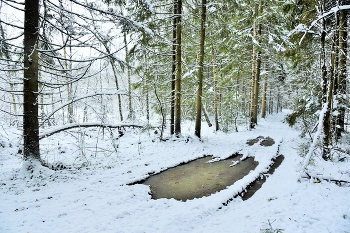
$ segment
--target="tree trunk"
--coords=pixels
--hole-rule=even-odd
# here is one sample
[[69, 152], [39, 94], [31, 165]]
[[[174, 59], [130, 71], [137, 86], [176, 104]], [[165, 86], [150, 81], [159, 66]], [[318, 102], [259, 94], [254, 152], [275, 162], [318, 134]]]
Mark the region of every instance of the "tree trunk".
[[[110, 61], [112, 68], [112, 69], [114, 76], [116, 87], [117, 90], [119, 90], [119, 84], [117, 76], [117, 74], [113, 59], [111, 58], [110, 57]], [[121, 96], [119, 93], [117, 96], [118, 106], [120, 121], [122, 122], [124, 119], [123, 118], [122, 105], [121, 100]]]
[[[37, 97], [40, 97], [40, 114], [39, 113], [38, 116], [40, 115], [40, 118], [42, 121], [45, 117], [44, 102], [44, 96], [45, 95], [41, 94]], [[40, 90], [42, 89], [42, 84], [38, 84], [39, 91]], [[41, 128], [45, 128], [45, 124], [43, 124], [42, 123]], [[40, 123], [39, 126], [40, 128]]]
[[149, 94], [148, 87], [147, 87], [145, 95], [146, 95], [146, 115], [147, 123], [151, 122], [150, 121], [150, 115], [149, 100]]
[[269, 107], [268, 105], [269, 111], [268, 110], [269, 114], [273, 114], [273, 106], [274, 104], [272, 96], [272, 91], [270, 87], [269, 96]]
[[213, 86], [214, 84], [213, 90], [214, 88], [214, 110], [215, 126], [215, 130], [218, 131], [220, 130], [218, 116], [218, 101], [217, 84], [217, 77], [216, 66], [216, 62], [214, 50], [214, 47], [212, 47], [212, 53], [213, 71], [213, 77], [214, 81]]
[[276, 113], [279, 113], [280, 108], [281, 104], [281, 97], [280, 88], [281, 87], [277, 86], [277, 94], [276, 109]]
[[195, 135], [199, 138], [201, 138], [201, 121], [202, 111], [201, 113], [202, 107], [202, 96], [203, 76], [203, 71], [204, 55], [205, 35], [206, 12], [206, 0], [202, 0], [202, 4], [201, 25], [199, 52], [199, 60], [198, 81], [198, 86], [196, 102], [196, 116], [195, 131]]
[[173, 4], [173, 29], [172, 27], [173, 32], [172, 39], [173, 39], [172, 52], [172, 65], [171, 84], [171, 101], [170, 120], [170, 134], [173, 135], [175, 131], [175, 93], [176, 73], [176, 69], [177, 65], [176, 60], [176, 55], [177, 49], [176, 51], [177, 45], [176, 47], [177, 39], [176, 41], [177, 33], [177, 28], [178, 18], [177, 14], [178, 10], [177, 0], [175, 0]]
[[261, 64], [261, 53], [260, 50], [257, 54], [255, 78], [254, 91], [254, 105], [253, 103], [254, 109], [253, 113], [254, 125], [256, 125], [257, 124], [258, 112], [259, 91], [260, 87], [260, 82]]
[[182, 62], [182, 57], [181, 50], [182, 52], [181, 44], [182, 36], [181, 38], [182, 30], [182, 0], [177, 0], [177, 14], [176, 35], [176, 70], [175, 91], [175, 107], [174, 111], [175, 119], [175, 127], [174, 132], [176, 136], [180, 136], [181, 132], [181, 84]]
[[345, 100], [344, 96], [346, 95], [346, 76], [347, 70], [346, 66], [347, 56], [347, 42], [348, 34], [347, 29], [348, 12], [345, 10], [341, 10], [339, 16], [339, 61], [338, 66], [339, 64], [338, 81], [338, 111], [339, 113], [337, 123], [337, 129], [336, 133], [338, 138], [342, 137], [341, 136], [342, 132], [344, 132], [345, 118]]
[[[254, 44], [253, 43], [252, 58], [252, 71], [251, 90], [250, 109], [250, 124], [249, 128], [251, 129], [255, 127], [256, 121], [256, 119], [254, 119], [254, 112], [255, 94], [255, 82], [256, 62], [256, 49]], [[256, 37], [256, 23], [254, 20], [253, 31], [253, 37]]]
[[[335, 62], [334, 66], [333, 75], [334, 79], [333, 80], [333, 92], [332, 94], [335, 99], [337, 99], [338, 89], [339, 89], [338, 84], [338, 80], [339, 72], [338, 74], [339, 60], [339, 13], [338, 13], [335, 21], [335, 25], [336, 29], [334, 32], [334, 38], [333, 42], [335, 46], [334, 49], [334, 58]], [[331, 124], [332, 130], [334, 133], [334, 135], [332, 135], [336, 141], [338, 139], [338, 135], [337, 137], [338, 131], [337, 124], [338, 118], [337, 114], [331, 114]], [[330, 111], [334, 112], [337, 111], [337, 106], [332, 105], [332, 110]]]
[[330, 150], [329, 146], [331, 143], [331, 138], [332, 140], [331, 133], [331, 113], [333, 98], [333, 90], [334, 80], [335, 60], [334, 46], [334, 42], [333, 41], [331, 52], [331, 66], [330, 73], [329, 77], [328, 94], [326, 97], [326, 100], [327, 108], [324, 114], [323, 121], [323, 143], [322, 158], [327, 161], [330, 157]]
[[158, 102], [160, 110], [160, 111], [162, 118], [162, 123], [161, 127], [160, 140], [163, 140], [164, 129], [166, 121], [165, 123], [165, 121], [166, 117], [163, 109], [163, 105], [159, 98], [157, 91], [157, 87], [155, 83], [154, 86], [154, 93]]
[[[323, 104], [326, 103], [327, 99], [326, 100], [327, 92], [327, 74], [326, 61], [326, 57], [325, 52], [326, 54], [325, 48], [326, 30], [325, 19], [322, 19], [321, 37], [320, 41], [321, 45], [321, 49], [320, 60], [322, 76], [321, 75], [322, 87], [322, 102]], [[323, 0], [321, 5], [322, 9], [322, 12], [324, 12], [325, 6], [325, 4]]]
[[[67, 53], [67, 49], [65, 46], [63, 49], [63, 56], [64, 60], [62, 65], [66, 79], [67, 85], [66, 83], [67, 97], [67, 102], [70, 102], [72, 99], [72, 85], [70, 81], [69, 72], [72, 72], [72, 62], [68, 60]], [[70, 104], [67, 107], [67, 119], [69, 123], [73, 123], [73, 106], [74, 105]], [[69, 37], [67, 38], [70, 50], [70, 58], [72, 58], [71, 43], [71, 38]], [[65, 37], [65, 33], [61, 32], [61, 35], [62, 43], [66, 43]], [[60, 19], [63, 23], [63, 19], [64, 13], [62, 10], [60, 13]], [[60, 8], [63, 9], [63, 4], [61, 0], [60, 3]], [[68, 62], [70, 63], [68, 67]]]
[[[87, 100], [84, 101], [83, 117], [83, 121], [84, 123], [88, 121], [88, 107]], [[87, 86], [86, 90], [85, 95], [88, 95], [90, 83], [89, 79], [87, 82]]]
[[[113, 57], [111, 56], [109, 56], [109, 61], [112, 68], [113, 73], [116, 87], [117, 90], [119, 90], [119, 84], [117, 76], [117, 71], [114, 63], [115, 61]], [[120, 119], [120, 121], [121, 121], [125, 120], [123, 118], [122, 106], [121, 101], [121, 96], [119, 93], [117, 96], [118, 107]], [[110, 48], [108, 46], [106, 41], [102, 41], [101, 39], [101, 42], [105, 49], [108, 54], [111, 54]]]
[[[73, 104], [69, 104], [68, 107], [68, 119], [69, 123], [73, 123], [74, 121], [74, 113]], [[73, 84], [71, 83], [67, 85], [68, 102], [72, 101], [73, 97], [72, 96], [73, 88]], [[70, 62], [69, 67], [70, 73], [72, 69], [72, 62]], [[70, 50], [70, 54], [72, 54], [71, 52]]]
[[[14, 114], [17, 114], [17, 109], [16, 98], [14, 93], [12, 93], [11, 96], [12, 96], [13, 108]], [[10, 83], [10, 91], [12, 92], [14, 89], [14, 84]]]
[[261, 117], [264, 118], [266, 117], [266, 107], [267, 99], [266, 101], [267, 91], [267, 81], [265, 76], [265, 79], [263, 89], [262, 107], [262, 113]]
[[[66, 86], [67, 90], [67, 98], [68, 102], [71, 102], [72, 98], [72, 83], [70, 83], [69, 71], [70, 73], [72, 69], [72, 65], [70, 61], [70, 64], [68, 68], [68, 61], [66, 48], [64, 46], [63, 50], [64, 54], [64, 67], [67, 84]], [[73, 123], [73, 106], [74, 105], [70, 104], [67, 106], [68, 110], [68, 115], [67, 113], [68, 121], [69, 123]], [[64, 43], [64, 37], [62, 33], [62, 40]], [[71, 43], [71, 41], [69, 38], [69, 43]], [[70, 51], [70, 55], [72, 54]]]
[[129, 64], [129, 53], [128, 49], [127, 36], [125, 32], [123, 36], [124, 37], [125, 53], [126, 70], [128, 85], [128, 101], [129, 113], [127, 118], [130, 120], [134, 120], [135, 119], [135, 115], [132, 104], [131, 89], [131, 76]]
[[40, 160], [39, 137], [38, 107], [37, 99], [38, 97], [38, 57], [37, 44], [39, 25], [39, 0], [26, 0], [25, 3], [24, 38], [24, 70], [23, 91], [24, 95], [23, 100], [24, 100], [23, 107], [23, 117], [24, 157], [25, 160], [32, 159]]
[[147, 61], [147, 56], [145, 52], [144, 54], [144, 61], [146, 74], [144, 78], [143, 79], [143, 95], [145, 98], [145, 106], [146, 114], [147, 124], [151, 123], [150, 122], [150, 102], [149, 95], [150, 97], [149, 90], [149, 72], [150, 66], [148, 62]]
[[338, 92], [338, 78], [339, 72], [338, 74], [339, 60], [339, 14], [338, 12], [336, 19], [335, 26], [336, 24], [336, 29], [334, 32], [334, 39], [333, 43], [335, 43], [334, 54], [335, 52], [335, 62], [334, 77], [333, 92], [333, 96], [336, 96]]
[[[252, 73], [253, 78], [253, 82], [252, 86], [253, 90], [251, 101], [252, 101], [251, 106], [252, 107], [251, 114], [251, 123], [249, 127], [254, 128], [257, 123], [258, 109], [259, 83], [260, 79], [261, 63], [261, 49], [260, 49], [256, 52], [256, 56], [254, 56], [255, 51], [255, 48], [253, 48], [253, 57], [255, 57], [256, 61], [255, 63], [253, 59], [252, 67], [254, 71], [254, 67], [256, 71]], [[262, 0], [259, 1], [258, 11], [256, 11], [257, 15], [257, 17], [256, 21], [254, 21], [254, 37], [260, 44], [261, 40], [261, 23], [259, 18], [258, 20], [258, 17], [262, 15], [263, 6], [262, 5]]]
[[205, 117], [207, 123], [209, 127], [212, 127], [212, 123], [211, 123], [208, 115], [205, 109], [203, 103], [201, 106], [203, 114]]

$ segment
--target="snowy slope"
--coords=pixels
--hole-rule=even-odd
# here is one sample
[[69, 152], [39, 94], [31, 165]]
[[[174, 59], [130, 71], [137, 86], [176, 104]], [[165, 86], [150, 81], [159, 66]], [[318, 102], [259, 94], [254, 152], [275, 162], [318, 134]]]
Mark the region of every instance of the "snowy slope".
[[[300, 140], [297, 132], [282, 123], [283, 115], [279, 114], [260, 121], [256, 130], [227, 134], [220, 132], [214, 133], [212, 128], [204, 128], [203, 142], [193, 138], [188, 141], [181, 139], [159, 142], [153, 132], [127, 131], [122, 138], [111, 140], [106, 136], [97, 138], [93, 136], [100, 131], [87, 131], [80, 138], [74, 139], [69, 134], [61, 133], [42, 140], [42, 157], [49, 163], [59, 163], [71, 168], [55, 171], [44, 168], [34, 174], [31, 180], [22, 168], [22, 161], [17, 153], [19, 140], [18, 133], [8, 128], [7, 136], [2, 138], [4, 146], [0, 153], [0, 231], [13, 233], [22, 232], [168, 232], [261, 232], [269, 228], [273, 233], [282, 228], [284, 232], [350, 232], [350, 188], [346, 186], [340, 187], [333, 183], [324, 182], [316, 183], [312, 180], [303, 179], [299, 180], [303, 158], [296, 153]], [[144, 179], [150, 173], [156, 173], [181, 163], [206, 155], [213, 155], [220, 158], [226, 158], [236, 152], [253, 157], [260, 163], [256, 169], [241, 180], [226, 189], [207, 197], [182, 202], [171, 199], [152, 200], [149, 194], [150, 188], [142, 184], [126, 185]], [[229, 202], [227, 206], [222, 204], [234, 196], [268, 167], [277, 151], [285, 156], [283, 163], [252, 198], [245, 201], [238, 197]], [[349, 163], [316, 163], [314, 170], [332, 171], [333, 178], [349, 177]], [[246, 141], [260, 136], [269, 136], [277, 142], [271, 147], [262, 147], [257, 144], [250, 146], [246, 145]], [[189, 125], [186, 133], [192, 136], [193, 126]]]

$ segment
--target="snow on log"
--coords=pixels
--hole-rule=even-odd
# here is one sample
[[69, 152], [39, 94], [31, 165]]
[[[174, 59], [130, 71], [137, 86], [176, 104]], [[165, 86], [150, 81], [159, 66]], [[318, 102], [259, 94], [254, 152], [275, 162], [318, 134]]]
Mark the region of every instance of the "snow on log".
[[329, 176], [317, 175], [310, 175], [309, 173], [305, 172], [305, 175], [301, 176], [301, 178], [313, 180], [316, 182], [314, 183], [320, 183], [323, 179], [323, 181], [332, 182], [333, 182], [340, 186], [344, 183], [345, 184], [350, 184], [350, 180], [345, 178], [341, 179], [337, 179], [333, 177]]

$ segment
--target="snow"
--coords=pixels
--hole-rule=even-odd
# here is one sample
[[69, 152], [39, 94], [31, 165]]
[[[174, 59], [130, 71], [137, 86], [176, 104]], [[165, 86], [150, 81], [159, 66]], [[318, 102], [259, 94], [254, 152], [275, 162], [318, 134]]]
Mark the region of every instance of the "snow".
[[[0, 135], [1, 148], [0, 155], [0, 233], [25, 232], [191, 232], [261, 232], [281, 229], [285, 232], [350, 232], [350, 204], [349, 185], [339, 186], [331, 182], [300, 179], [299, 173], [304, 159], [298, 153], [298, 145], [303, 141], [298, 137], [299, 133], [282, 122], [284, 114], [269, 116], [266, 120], [261, 119], [256, 129], [249, 131], [242, 129], [237, 133], [214, 132], [203, 123], [203, 141], [189, 137], [187, 141], [185, 135], [193, 135], [194, 124], [186, 124], [183, 128], [183, 138], [178, 139], [172, 138], [165, 142], [159, 142], [158, 137], [152, 130], [144, 132], [138, 129], [127, 129], [124, 135], [117, 140], [117, 147], [112, 147], [115, 138], [109, 137], [108, 130], [87, 128], [77, 139], [68, 133], [59, 133], [41, 140], [42, 158], [52, 164], [64, 164], [68, 169], [54, 171], [36, 164], [34, 172], [26, 169], [20, 156], [17, 152], [20, 141], [19, 132], [11, 128], [5, 129]], [[254, 156], [259, 163], [258, 167], [241, 180], [226, 189], [209, 196], [183, 202], [172, 199], [151, 199], [149, 187], [141, 184], [127, 185], [143, 179], [151, 172], [159, 172], [169, 167], [207, 155], [212, 155], [221, 159], [226, 158], [238, 151], [245, 156]], [[283, 154], [285, 158], [281, 165], [252, 197], [244, 202], [239, 196], [224, 205], [248, 183], [267, 169], [271, 162], [278, 154]], [[336, 179], [349, 179], [350, 170], [348, 162], [324, 162], [314, 157], [314, 162], [308, 166], [308, 171], [326, 177], [330, 176]], [[246, 140], [257, 138], [258, 136], [271, 137], [277, 142], [272, 147], [263, 147], [257, 143], [252, 146], [246, 144]]]
[[309, 149], [309, 150], [308, 154], [307, 154], [303, 164], [303, 169], [306, 170], [310, 162], [311, 156], [313, 155], [315, 148], [320, 136], [321, 136], [322, 130], [322, 124], [319, 123], [323, 122], [324, 116], [327, 110], [328, 106], [328, 105], [326, 102], [323, 107], [321, 112], [319, 114], [319, 121], [318, 119], [319, 124], [318, 125], [316, 135], [315, 133], [313, 141], [312, 143]]

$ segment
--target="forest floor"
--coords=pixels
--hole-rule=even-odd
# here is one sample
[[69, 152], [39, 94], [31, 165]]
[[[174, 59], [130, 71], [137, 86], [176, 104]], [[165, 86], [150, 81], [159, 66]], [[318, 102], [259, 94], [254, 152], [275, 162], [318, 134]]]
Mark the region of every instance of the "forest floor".
[[[0, 233], [81, 232], [239, 232], [313, 232], [317, 233], [328, 232], [341, 233], [350, 232], [350, 187], [347, 183], [338, 184], [320, 179], [307, 179], [302, 171], [302, 143], [307, 139], [300, 139], [298, 131], [283, 123], [284, 114], [270, 115], [267, 119], [261, 119], [256, 129], [249, 131], [243, 128], [233, 133], [214, 132], [214, 130], [203, 125], [202, 140], [193, 137], [194, 124], [188, 123], [183, 128], [183, 139], [172, 138], [166, 141], [158, 141], [159, 134], [152, 130], [127, 129], [122, 137], [110, 137], [112, 131], [97, 129], [80, 129], [79, 133], [60, 133], [41, 140], [41, 152], [44, 162], [62, 170], [56, 170], [40, 167], [32, 175], [25, 170], [21, 156], [18, 152], [21, 142], [20, 130], [3, 126], [0, 139]], [[225, 189], [208, 196], [185, 201], [162, 198], [153, 200], [149, 186], [136, 183], [147, 178], [151, 174], [158, 173], [172, 167], [209, 155], [213, 156], [215, 160], [223, 160], [236, 153], [253, 158], [259, 164], [245, 176]], [[320, 177], [346, 181], [350, 181], [350, 165], [349, 157], [345, 157], [342, 162], [334, 161], [325, 162], [318, 156], [314, 156], [308, 168], [308, 173]], [[273, 161], [279, 154], [284, 156], [283, 162], [252, 197], [245, 201], [237, 195], [246, 189], [247, 185], [267, 173]], [[260, 136], [273, 139], [275, 143], [265, 147]], [[253, 139], [251, 145], [246, 143]]]

